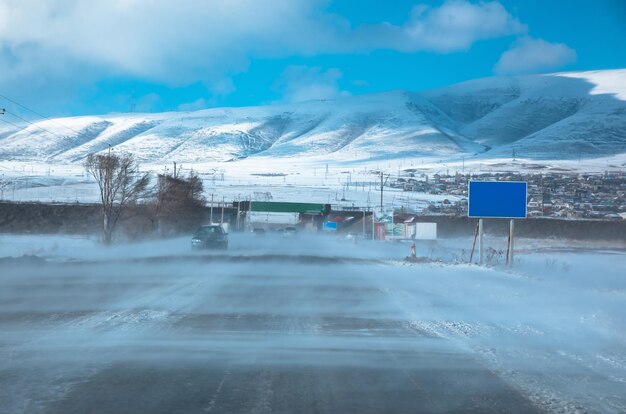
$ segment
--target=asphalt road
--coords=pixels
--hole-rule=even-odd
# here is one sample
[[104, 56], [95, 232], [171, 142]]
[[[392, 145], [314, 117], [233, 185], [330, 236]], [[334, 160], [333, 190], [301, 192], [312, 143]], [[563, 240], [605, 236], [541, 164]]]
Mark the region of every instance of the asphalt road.
[[[159, 259], [113, 260], [53, 264], [15, 263], [0, 265], [0, 412], [5, 413], [357, 413], [469, 412], [482, 413], [529, 413], [540, 412], [522, 392], [502, 380], [467, 348], [415, 326], [403, 305], [402, 292], [393, 292], [390, 277], [398, 267], [380, 262], [272, 253], [243, 257], [232, 251], [223, 256], [165, 256]], [[411, 298], [414, 312], [432, 313], [449, 306], [426, 292]]]

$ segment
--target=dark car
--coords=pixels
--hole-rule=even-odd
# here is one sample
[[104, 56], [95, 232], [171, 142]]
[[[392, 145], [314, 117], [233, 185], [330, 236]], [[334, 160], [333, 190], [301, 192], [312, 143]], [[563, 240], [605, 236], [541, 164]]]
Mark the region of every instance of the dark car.
[[254, 228], [252, 231], [252, 235], [257, 237], [261, 237], [265, 236], [266, 233], [264, 229], [260, 228]]
[[193, 250], [206, 249], [228, 249], [228, 235], [220, 225], [203, 225], [194, 234], [191, 241], [191, 245]]
[[289, 227], [285, 227], [282, 231], [282, 235], [286, 237], [293, 237], [297, 235], [297, 231], [296, 227], [290, 226]]

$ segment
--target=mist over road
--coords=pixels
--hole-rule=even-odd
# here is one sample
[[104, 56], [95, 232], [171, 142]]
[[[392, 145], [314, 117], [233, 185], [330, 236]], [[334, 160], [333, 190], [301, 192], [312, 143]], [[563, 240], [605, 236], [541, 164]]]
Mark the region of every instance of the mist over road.
[[[102, 249], [78, 241], [44, 242], [40, 255], [46, 262], [24, 260], [0, 265], [0, 413], [208, 413], [240, 413], [520, 412], [564, 412], [588, 408], [619, 412], [626, 404], [619, 392], [626, 377], [619, 308], [624, 298], [620, 294], [603, 297], [593, 289], [534, 278], [471, 266], [400, 266], [387, 260], [403, 256], [398, 246], [355, 245], [330, 238], [300, 237], [293, 239], [232, 237], [230, 251], [191, 254], [187, 238]], [[579, 323], [588, 312], [595, 312], [597, 323]], [[581, 300], [568, 299], [567, 292], [582, 291]], [[598, 349], [608, 361], [604, 370]], [[574, 343], [583, 336], [587, 343]]]

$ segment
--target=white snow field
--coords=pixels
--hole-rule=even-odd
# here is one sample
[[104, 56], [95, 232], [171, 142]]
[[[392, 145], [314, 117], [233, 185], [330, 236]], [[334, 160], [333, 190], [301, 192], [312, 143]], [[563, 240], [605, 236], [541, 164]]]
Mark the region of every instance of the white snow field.
[[[258, 107], [209, 109], [200, 111], [150, 114], [115, 114], [46, 120], [19, 128], [0, 123], [0, 198], [11, 200], [69, 202], [97, 201], [96, 187], [82, 169], [82, 162], [89, 153], [107, 150], [132, 152], [143, 170], [161, 172], [175, 163], [200, 172], [208, 194], [214, 193], [218, 199], [254, 199], [254, 192], [269, 192], [274, 200], [327, 202], [343, 206], [377, 204], [378, 196], [372, 183], [378, 180], [378, 171], [394, 175], [402, 169], [412, 168], [421, 173], [520, 171], [545, 172], [553, 171], [592, 172], [623, 170], [626, 166], [626, 69], [601, 71], [489, 78], [470, 81], [437, 90], [417, 93], [400, 91], [330, 100]], [[424, 205], [433, 199], [430, 195], [385, 191], [385, 206]]]
[[[353, 242], [338, 238], [300, 235], [296, 240], [269, 236], [263, 239], [233, 235], [228, 252], [191, 254], [187, 238], [115, 246], [105, 250], [93, 240], [75, 237], [0, 235], [0, 257], [34, 255], [48, 263], [27, 260], [0, 265], [0, 407], [6, 412], [134, 412], [148, 409], [152, 412], [203, 412], [247, 412], [260, 403], [271, 412], [292, 412], [294, 404], [304, 404], [300, 412], [316, 412], [321, 403], [330, 412], [406, 412], [408, 408], [426, 412], [468, 412], [623, 413], [626, 409], [626, 278], [626, 251], [571, 246], [570, 242], [519, 240], [515, 268], [486, 267], [450, 262], [452, 253], [470, 245], [469, 239], [447, 240], [437, 245], [418, 245], [418, 254], [444, 259], [447, 263], [408, 265], [400, 261], [410, 250], [402, 243]], [[486, 246], [499, 248], [498, 240], [488, 238]]]

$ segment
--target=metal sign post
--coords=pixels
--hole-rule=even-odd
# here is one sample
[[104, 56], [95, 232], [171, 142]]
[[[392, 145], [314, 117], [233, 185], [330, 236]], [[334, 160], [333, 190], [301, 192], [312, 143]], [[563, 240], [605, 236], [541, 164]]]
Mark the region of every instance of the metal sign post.
[[484, 233], [483, 224], [483, 218], [479, 219], [478, 230], [479, 236], [478, 234], [479, 240], [479, 264], [482, 265], [484, 260], [484, 251], [483, 246], [484, 248], [483, 239], [483, 231]]
[[509, 266], [513, 266], [513, 262], [514, 240], [514, 219], [510, 220], [509, 236], [509, 240], [508, 253], [507, 262]]
[[506, 218], [510, 219], [509, 236], [507, 243], [507, 249], [506, 264], [512, 267], [513, 259], [514, 237], [514, 218], [526, 218], [527, 212], [527, 182], [500, 181], [469, 181], [468, 186], [468, 217], [474, 217], [479, 219], [478, 228], [479, 256], [479, 264], [484, 264], [484, 218]]

